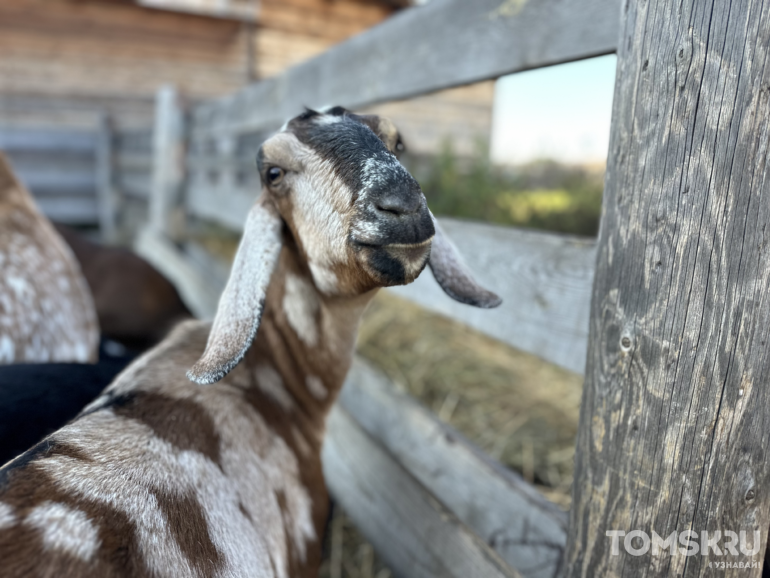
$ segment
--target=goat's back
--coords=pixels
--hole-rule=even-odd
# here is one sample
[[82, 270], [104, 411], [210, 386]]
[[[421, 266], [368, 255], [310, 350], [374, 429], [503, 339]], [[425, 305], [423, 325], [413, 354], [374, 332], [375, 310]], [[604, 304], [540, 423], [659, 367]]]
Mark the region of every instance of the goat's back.
[[78, 418], [0, 470], [0, 558], [5, 576], [306, 576], [304, 569], [317, 566], [316, 548], [309, 548], [325, 515], [325, 492], [321, 475], [319, 451], [297, 420], [282, 419], [271, 400], [252, 387], [252, 372], [238, 367], [224, 382], [204, 388], [188, 382], [183, 372], [204, 350], [209, 324], [188, 321], [180, 326], [162, 344], [132, 364]]
[[0, 154], [0, 364], [20, 362], [95, 362], [98, 351], [98, 324], [94, 305], [86, 282], [75, 259], [67, 246], [58, 236], [52, 226], [36, 207], [29, 193], [15, 178], [7, 161]]

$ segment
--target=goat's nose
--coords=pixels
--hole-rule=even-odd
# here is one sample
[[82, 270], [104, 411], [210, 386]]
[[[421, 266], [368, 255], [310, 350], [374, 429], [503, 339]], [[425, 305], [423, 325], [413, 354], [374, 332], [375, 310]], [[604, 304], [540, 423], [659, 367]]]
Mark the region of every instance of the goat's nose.
[[374, 201], [374, 205], [378, 211], [392, 215], [399, 216], [411, 215], [418, 212], [421, 207], [420, 198], [420, 194], [415, 194], [411, 191], [389, 191], [383, 194], [378, 195]]

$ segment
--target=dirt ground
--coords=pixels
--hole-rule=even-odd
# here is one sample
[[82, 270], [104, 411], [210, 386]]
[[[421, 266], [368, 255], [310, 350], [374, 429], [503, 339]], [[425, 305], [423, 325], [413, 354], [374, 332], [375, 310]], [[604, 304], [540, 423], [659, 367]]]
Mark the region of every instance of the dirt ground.
[[[576, 435], [582, 378], [512, 348], [453, 321], [432, 313], [383, 291], [379, 294], [366, 313], [359, 336], [358, 352], [383, 371], [396, 383], [500, 462], [518, 472], [548, 498], [567, 511], [570, 504], [570, 489], [573, 473], [574, 440]], [[338, 508], [333, 515], [325, 544], [326, 559], [319, 574], [323, 578], [388, 578], [391, 574], [345, 513]]]

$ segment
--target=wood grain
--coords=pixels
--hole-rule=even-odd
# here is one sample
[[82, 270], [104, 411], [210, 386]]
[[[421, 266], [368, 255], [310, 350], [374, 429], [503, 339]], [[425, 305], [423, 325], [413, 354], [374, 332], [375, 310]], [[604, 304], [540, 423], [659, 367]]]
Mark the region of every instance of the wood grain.
[[[455, 516], [465, 524], [525, 578], [550, 578], [557, 575], [566, 541], [567, 516], [517, 475], [485, 455], [451, 427], [445, 425], [408, 395], [397, 391], [391, 382], [359, 358], [354, 362], [338, 402], [368, 434], [378, 441], [401, 465]], [[357, 524], [363, 512], [347, 511]], [[345, 444], [348, 440], [340, 439], [334, 443]]]
[[[610, 150], [591, 317], [586, 379], [578, 437], [567, 576], [759, 576], [770, 519], [770, 354], [770, 251], [768, 245], [770, 162], [767, 155], [770, 130], [770, 4], [767, 0], [703, 1], [652, 0], [625, 3], [619, 53]], [[746, 531], [751, 545], [755, 529], [762, 534], [758, 554], [670, 556], [668, 550], [633, 557], [620, 544], [619, 555], [611, 555], [607, 530], [655, 532], [665, 538], [675, 531], [704, 532]], [[709, 568], [709, 563], [745, 564], [754, 560], [759, 568]]]
[[400, 12], [382, 24], [333, 48], [316, 58], [293, 68], [278, 77], [252, 85], [233, 95], [200, 105], [194, 112], [193, 130], [198, 133], [255, 131], [278, 127], [284, 120], [299, 113], [303, 106], [344, 105], [353, 108], [417, 95], [492, 78], [505, 74], [614, 52], [616, 45], [620, 0], [543, 0], [536, 2], [504, 2], [500, 0], [446, 0]]

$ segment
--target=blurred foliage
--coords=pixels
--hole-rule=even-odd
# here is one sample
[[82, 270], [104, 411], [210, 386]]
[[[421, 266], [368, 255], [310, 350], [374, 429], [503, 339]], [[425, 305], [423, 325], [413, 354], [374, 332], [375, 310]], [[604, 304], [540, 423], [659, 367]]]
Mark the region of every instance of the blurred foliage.
[[424, 166], [414, 169], [434, 214], [485, 221], [498, 224], [520, 226], [578, 235], [595, 236], [598, 230], [603, 186], [603, 171], [561, 164], [554, 161], [543, 160], [513, 168], [491, 165], [488, 148], [481, 142], [477, 143], [476, 152], [471, 158], [459, 158], [454, 152], [451, 141], [445, 141], [439, 154]]

